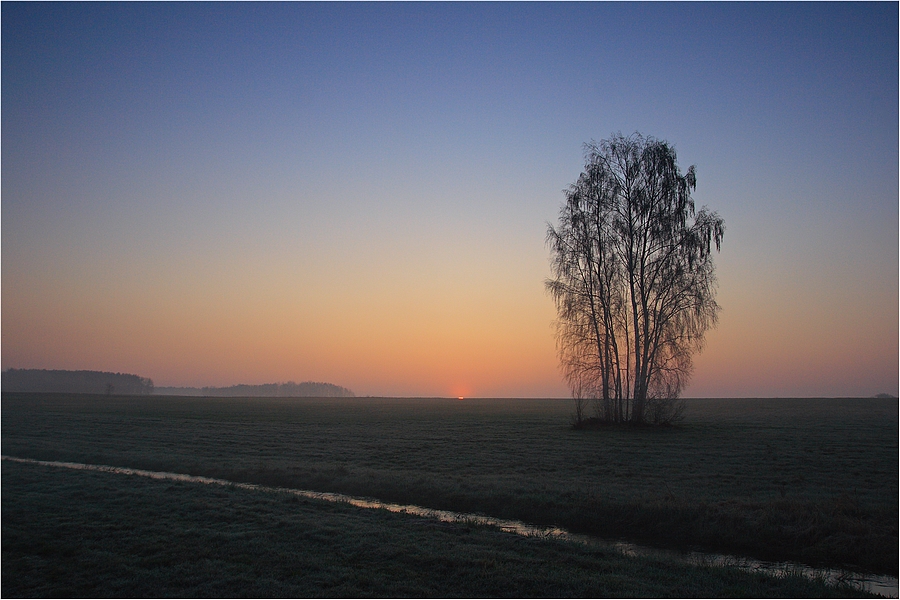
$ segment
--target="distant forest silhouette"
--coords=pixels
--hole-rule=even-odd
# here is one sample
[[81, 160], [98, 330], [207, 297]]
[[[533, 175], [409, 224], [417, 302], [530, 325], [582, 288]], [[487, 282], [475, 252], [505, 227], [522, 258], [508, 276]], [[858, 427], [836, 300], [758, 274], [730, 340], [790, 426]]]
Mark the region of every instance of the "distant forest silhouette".
[[162, 395], [206, 396], [223, 397], [355, 397], [354, 393], [349, 389], [329, 383], [307, 381], [307, 382], [298, 383], [291, 382], [254, 385], [241, 384], [228, 387], [157, 387], [154, 393]]
[[154, 385], [151, 379], [132, 374], [82, 370], [78, 371], [33, 369], [8, 369], [2, 373], [1, 385], [4, 392], [76, 393], [97, 394], [144, 395], [153, 394]]
[[55, 393], [111, 394], [122, 395], [171, 395], [229, 397], [356, 397], [350, 389], [328, 383], [307, 381], [300, 383], [290, 382], [255, 385], [236, 385], [228, 387], [155, 387], [151, 379], [132, 374], [82, 370], [9, 369], [2, 372], [2, 391], [7, 392]]

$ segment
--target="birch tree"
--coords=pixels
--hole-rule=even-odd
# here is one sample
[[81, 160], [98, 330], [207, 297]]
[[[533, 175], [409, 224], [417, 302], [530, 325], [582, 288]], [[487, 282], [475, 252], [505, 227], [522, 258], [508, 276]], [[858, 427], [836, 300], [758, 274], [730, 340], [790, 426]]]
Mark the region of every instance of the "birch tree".
[[706, 207], [696, 210], [691, 194], [697, 185], [694, 166], [681, 174], [674, 149], [667, 143], [635, 134], [626, 138], [619, 134], [598, 144], [586, 144], [584, 172], [566, 191], [557, 226], [548, 225], [547, 240], [551, 250], [552, 277], [545, 284], [557, 307], [556, 336], [562, 371], [576, 401], [576, 421], [582, 424], [586, 397], [592, 399], [598, 421], [665, 424], [678, 418], [682, 404], [678, 399], [692, 372], [692, 355], [702, 349], [705, 331], [716, 325], [719, 307], [715, 300], [716, 284], [712, 248], [720, 249], [725, 229], [724, 220]]

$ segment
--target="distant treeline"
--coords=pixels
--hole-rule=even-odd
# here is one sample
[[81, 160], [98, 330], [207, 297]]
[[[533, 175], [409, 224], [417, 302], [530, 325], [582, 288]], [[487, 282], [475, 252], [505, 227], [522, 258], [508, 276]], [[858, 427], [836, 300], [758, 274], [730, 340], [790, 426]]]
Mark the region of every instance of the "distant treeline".
[[41, 369], [9, 369], [2, 372], [2, 392], [45, 392], [138, 395], [153, 394], [154, 385], [151, 379], [132, 374], [92, 371], [47, 370]]
[[225, 397], [355, 397], [354, 393], [349, 389], [329, 383], [315, 382], [306, 382], [298, 383], [291, 382], [254, 385], [236, 385], [228, 387], [156, 387], [154, 393], [164, 395], [204, 396]]

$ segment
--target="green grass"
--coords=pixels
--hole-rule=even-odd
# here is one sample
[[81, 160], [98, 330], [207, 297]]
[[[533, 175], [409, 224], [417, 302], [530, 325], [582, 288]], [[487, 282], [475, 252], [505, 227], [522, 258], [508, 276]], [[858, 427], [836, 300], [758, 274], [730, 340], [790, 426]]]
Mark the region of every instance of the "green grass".
[[450, 525], [411, 516], [304, 499], [284, 493], [158, 480], [100, 472], [79, 471], [3, 461], [2, 489], [2, 596], [13, 597], [515, 597], [859, 597], [864, 594], [845, 588], [833, 588], [798, 577], [775, 578], [723, 568], [691, 567], [656, 559], [631, 559], [607, 550], [553, 540], [522, 537], [472, 525]]
[[385, 500], [496, 516], [669, 547], [702, 549], [897, 575], [898, 558], [898, 407], [897, 400], [853, 399], [793, 400], [689, 400], [686, 420], [678, 427], [655, 429], [610, 428], [579, 432], [569, 428], [570, 402], [554, 400], [290, 399], [225, 399], [2, 394], [2, 453], [29, 458], [95, 463], [211, 476], [230, 480], [372, 496]]

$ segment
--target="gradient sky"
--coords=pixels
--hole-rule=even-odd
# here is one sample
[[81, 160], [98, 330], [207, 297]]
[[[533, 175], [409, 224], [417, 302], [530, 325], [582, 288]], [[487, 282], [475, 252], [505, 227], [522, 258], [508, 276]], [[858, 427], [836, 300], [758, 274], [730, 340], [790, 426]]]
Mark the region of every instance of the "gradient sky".
[[696, 201], [718, 211], [728, 226], [718, 263], [720, 320], [699, 357], [687, 396], [865, 396], [898, 390], [898, 4], [708, 4], [285, 4], [51, 4], [2, 2], [2, 368], [63, 368], [129, 372], [152, 378], [157, 385], [216, 385], [313, 380], [348, 386], [358, 395], [449, 396], [565, 396], [553, 339], [554, 307], [542, 284], [550, 274], [545, 232], [583, 166], [583, 143], [636, 131], [674, 143], [682, 169], [697, 165]]

